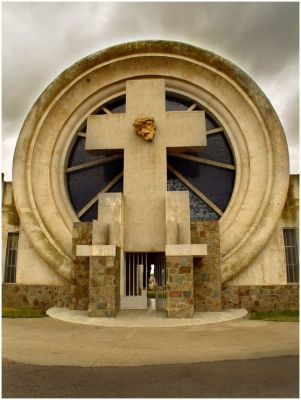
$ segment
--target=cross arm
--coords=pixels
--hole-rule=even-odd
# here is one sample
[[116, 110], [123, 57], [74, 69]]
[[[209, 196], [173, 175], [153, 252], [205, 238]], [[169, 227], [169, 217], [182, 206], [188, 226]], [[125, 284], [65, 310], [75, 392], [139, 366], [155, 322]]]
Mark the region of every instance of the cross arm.
[[205, 113], [202, 111], [192, 111], [190, 112], [167, 112], [166, 115], [163, 132], [166, 132], [166, 146], [169, 150], [178, 151], [187, 150], [187, 148], [200, 149], [207, 145], [205, 118]]
[[118, 114], [96, 115], [88, 116], [86, 138], [86, 150], [111, 149], [124, 149], [126, 142], [127, 132], [129, 128], [129, 124], [127, 120], [126, 114], [122, 113]]

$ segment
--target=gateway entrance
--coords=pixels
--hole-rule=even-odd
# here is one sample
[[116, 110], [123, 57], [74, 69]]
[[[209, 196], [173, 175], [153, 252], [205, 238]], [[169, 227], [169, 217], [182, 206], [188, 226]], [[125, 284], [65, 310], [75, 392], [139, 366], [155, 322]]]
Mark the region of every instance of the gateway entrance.
[[151, 304], [156, 306], [158, 308], [164, 308], [166, 278], [165, 259], [165, 253], [138, 253], [130, 252], [125, 254], [125, 262], [124, 266], [125, 270], [123, 282], [124, 286], [124, 294], [121, 298], [121, 309], [147, 309]]

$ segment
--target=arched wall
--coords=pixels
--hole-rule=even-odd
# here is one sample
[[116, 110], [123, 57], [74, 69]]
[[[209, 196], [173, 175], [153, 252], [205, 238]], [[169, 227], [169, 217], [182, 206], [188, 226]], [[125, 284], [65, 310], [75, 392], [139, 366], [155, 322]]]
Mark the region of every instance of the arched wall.
[[220, 220], [222, 263], [222, 281], [229, 280], [242, 270], [260, 253], [275, 229], [285, 202], [289, 178], [288, 152], [284, 132], [277, 116], [267, 98], [252, 80], [233, 64], [210, 52], [178, 42], [148, 41], [130, 43], [113, 47], [85, 58], [62, 73], [42, 94], [30, 111], [21, 130], [14, 157], [13, 178], [14, 197], [23, 228], [36, 251], [61, 277], [71, 280], [71, 236], [72, 224], [77, 218], [68, 199], [65, 183], [65, 165], [70, 145], [80, 125], [96, 107], [125, 92], [125, 80], [143, 77], [159, 77], [165, 79], [167, 90], [184, 94], [198, 102], [215, 114], [227, 132], [234, 153], [236, 168], [236, 180], [233, 195], [226, 211]]

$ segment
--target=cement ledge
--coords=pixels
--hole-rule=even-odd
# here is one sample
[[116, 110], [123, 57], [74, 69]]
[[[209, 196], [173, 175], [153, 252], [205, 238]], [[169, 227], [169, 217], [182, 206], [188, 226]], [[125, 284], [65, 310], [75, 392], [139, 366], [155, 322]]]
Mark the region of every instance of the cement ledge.
[[88, 325], [111, 327], [147, 327], [151, 328], [162, 327], [166, 328], [170, 327], [191, 326], [217, 323], [242, 318], [248, 314], [247, 310], [243, 309], [230, 309], [219, 312], [204, 312], [196, 313], [192, 319], [185, 318], [180, 319], [170, 318], [166, 318], [166, 311], [142, 310], [121, 310], [116, 318], [101, 318], [89, 317], [87, 311], [77, 310], [70, 310], [66, 308], [53, 307], [47, 310], [47, 315], [52, 318], [67, 322]]

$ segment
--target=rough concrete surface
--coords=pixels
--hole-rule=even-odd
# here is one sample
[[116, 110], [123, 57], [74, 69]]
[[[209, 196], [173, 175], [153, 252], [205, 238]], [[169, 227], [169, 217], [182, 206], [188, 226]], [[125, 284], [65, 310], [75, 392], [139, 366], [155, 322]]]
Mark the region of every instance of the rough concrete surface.
[[196, 363], [201, 362], [227, 360], [252, 359], [293, 355], [298, 355], [298, 341], [299, 323], [282, 323], [263, 321], [254, 321], [243, 319], [214, 324], [174, 328], [113, 328], [83, 325], [68, 323], [48, 318], [43, 319], [3, 319], [2, 331], [3, 335], [3, 357], [18, 362], [30, 364], [91, 367], [102, 366], [137, 366], [142, 365]]

